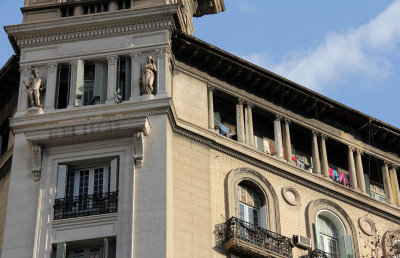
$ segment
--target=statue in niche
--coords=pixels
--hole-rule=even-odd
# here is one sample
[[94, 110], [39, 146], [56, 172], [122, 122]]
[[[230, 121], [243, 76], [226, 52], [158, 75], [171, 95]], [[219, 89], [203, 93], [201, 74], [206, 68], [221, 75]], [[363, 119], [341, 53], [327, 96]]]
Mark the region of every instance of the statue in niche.
[[41, 76], [40, 78], [39, 73], [37, 68], [33, 68], [32, 70], [32, 74], [34, 78], [29, 80], [27, 83], [27, 81], [23, 81], [23, 82], [27, 89], [31, 107], [37, 107], [41, 108], [43, 106], [40, 102], [40, 92], [45, 90], [45, 83]]
[[157, 68], [154, 62], [154, 59], [150, 56], [149, 55], [146, 59], [147, 64], [143, 66], [142, 71], [141, 77], [142, 95], [149, 94], [153, 94], [153, 90], [154, 90], [153, 86], [155, 75], [156, 71], [157, 73]]

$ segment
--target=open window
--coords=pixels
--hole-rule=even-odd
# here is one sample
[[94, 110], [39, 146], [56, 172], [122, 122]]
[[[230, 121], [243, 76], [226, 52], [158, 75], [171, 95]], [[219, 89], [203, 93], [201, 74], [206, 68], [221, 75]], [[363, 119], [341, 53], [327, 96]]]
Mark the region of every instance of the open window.
[[131, 8], [131, 0], [118, 0], [117, 2], [118, 10], [129, 9]]
[[118, 74], [117, 89], [118, 99], [121, 101], [128, 100], [131, 95], [131, 86], [130, 88], [131, 80], [131, 60], [129, 57], [121, 56], [118, 59]]
[[68, 106], [69, 98], [70, 84], [71, 72], [70, 65], [68, 64], [59, 64], [58, 67], [57, 88], [56, 86], [56, 98], [55, 105], [56, 109], [62, 109], [67, 107]]
[[327, 210], [324, 210], [319, 212], [316, 219], [315, 228], [315, 235], [317, 243], [317, 248], [322, 251], [326, 253], [330, 257], [334, 258], [343, 257], [349, 258], [354, 257], [352, 241], [352, 236], [347, 234], [343, 222], [333, 213]]
[[60, 164], [58, 167], [57, 193], [54, 208], [54, 220], [61, 219], [101, 214], [117, 212], [118, 196], [117, 181], [118, 183], [118, 158], [108, 160], [97, 160], [85, 162], [72, 162], [68, 164]]
[[108, 65], [107, 61], [88, 61], [78, 60], [77, 65], [77, 74], [76, 91], [76, 95], [75, 106], [82, 106], [98, 104], [104, 104], [107, 97], [107, 87], [108, 69]]

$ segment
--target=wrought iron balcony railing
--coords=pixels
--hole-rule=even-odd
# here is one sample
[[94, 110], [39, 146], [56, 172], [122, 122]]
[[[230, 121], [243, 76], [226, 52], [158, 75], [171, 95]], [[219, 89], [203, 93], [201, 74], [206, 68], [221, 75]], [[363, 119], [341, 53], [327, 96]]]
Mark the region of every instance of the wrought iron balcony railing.
[[339, 257], [335, 254], [328, 253], [318, 249], [313, 250], [311, 253], [309, 253], [307, 257], [310, 258], [337, 258]]
[[292, 250], [293, 246], [290, 239], [274, 232], [270, 231], [234, 217], [231, 217], [226, 223], [226, 240], [224, 245], [226, 249], [235, 252], [248, 255], [254, 257], [263, 257], [267, 256], [280, 257], [292, 257]]
[[111, 213], [117, 212], [118, 206], [118, 192], [108, 192], [106, 193], [89, 195], [85, 195], [68, 198], [61, 198], [55, 200], [54, 209], [54, 220], [86, 216], [102, 214]]

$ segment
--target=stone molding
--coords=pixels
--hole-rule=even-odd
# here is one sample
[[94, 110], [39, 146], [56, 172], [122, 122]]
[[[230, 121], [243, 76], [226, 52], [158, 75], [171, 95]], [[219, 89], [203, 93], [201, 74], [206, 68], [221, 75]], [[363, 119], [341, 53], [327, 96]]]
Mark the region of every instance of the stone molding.
[[38, 131], [46, 130], [50, 129], [66, 127], [72, 127], [80, 125], [87, 125], [100, 123], [104, 122], [117, 121], [131, 119], [135, 118], [146, 117], [156, 115], [165, 114], [168, 112], [165, 110], [158, 110], [156, 111], [144, 112], [132, 114], [117, 115], [111, 116], [106, 116], [99, 118], [79, 119], [75, 119], [64, 121], [54, 121], [50, 123], [44, 125], [33, 127], [28, 127], [13, 129], [14, 133], [32, 133]]
[[[281, 191], [282, 195], [282, 196], [287, 203], [293, 206], [297, 206], [300, 205], [300, 197], [298, 193], [293, 187], [287, 186], [285, 187], [283, 187]], [[287, 193], [291, 192], [295, 197], [295, 200], [292, 200], [288, 198]]]
[[372, 236], [376, 234], [376, 226], [373, 220], [365, 216], [364, 217], [360, 217], [358, 220], [358, 224], [360, 228], [363, 233], [369, 236]]
[[26, 36], [16, 36], [15, 39], [19, 47], [35, 46], [36, 45], [42, 46], [45, 44], [67, 42], [79, 40], [91, 40], [91, 39], [107, 37], [123, 34], [131, 33], [136, 31], [140, 31], [159, 28], [169, 27], [173, 26], [173, 21], [168, 18], [160, 18], [156, 19], [151, 19], [139, 22], [130, 22], [111, 24], [106, 24], [94, 27], [81, 27], [74, 29], [64, 29], [61, 31], [57, 31], [37, 34], [33, 34]]
[[[330, 197], [353, 206], [361, 210], [368, 212], [377, 216], [400, 224], [400, 217], [371, 205], [367, 205], [366, 203], [361, 201], [356, 197], [348, 196], [334, 190], [322, 186], [316, 183], [316, 180], [308, 180], [287, 172], [284, 170], [259, 160], [251, 156], [244, 154], [233, 149], [183, 128], [177, 126], [174, 120], [170, 114], [169, 118], [175, 134], [177, 134], [190, 139], [222, 153], [242, 161], [285, 179], [293, 182]], [[386, 205], [383, 203], [378, 203], [381, 205]], [[369, 199], [370, 202], [375, 200]], [[340, 186], [336, 185], [334, 186], [338, 187]]]

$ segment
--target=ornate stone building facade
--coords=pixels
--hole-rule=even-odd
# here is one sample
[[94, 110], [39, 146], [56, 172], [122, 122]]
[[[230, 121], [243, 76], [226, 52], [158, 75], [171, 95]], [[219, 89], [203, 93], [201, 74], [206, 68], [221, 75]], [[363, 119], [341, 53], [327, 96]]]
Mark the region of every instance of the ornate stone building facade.
[[1, 97], [10, 94], [5, 85], [14, 85], [17, 101], [9, 107], [8, 143], [0, 163], [9, 172], [0, 174], [0, 183], [10, 185], [0, 189], [1, 209], [0, 230], [3, 240], [0, 244], [1, 258], [159, 257], [359, 257], [371, 254], [371, 247], [364, 247], [380, 236], [379, 250], [387, 257], [396, 255], [399, 243], [400, 197], [397, 174], [400, 163], [400, 130], [343, 105], [193, 37], [192, 18], [224, 11], [223, 0], [121, 0], [110, 1], [76, 0], [25, 0], [23, 24], [5, 27], [19, 59], [20, 75], [16, 74], [17, 56], [12, 59], [15, 82], [2, 83], [5, 79], [0, 71]]

